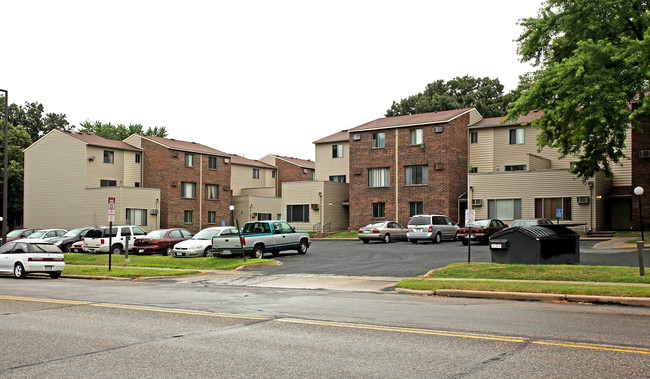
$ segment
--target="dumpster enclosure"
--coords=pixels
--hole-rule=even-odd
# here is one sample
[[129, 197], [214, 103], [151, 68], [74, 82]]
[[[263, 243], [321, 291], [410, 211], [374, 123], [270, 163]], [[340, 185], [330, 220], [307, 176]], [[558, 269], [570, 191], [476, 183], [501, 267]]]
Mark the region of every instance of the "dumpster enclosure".
[[546, 225], [511, 227], [493, 234], [490, 238], [491, 259], [493, 263], [524, 264], [577, 264], [580, 260], [579, 234], [565, 226], [553, 224], [555, 225]]

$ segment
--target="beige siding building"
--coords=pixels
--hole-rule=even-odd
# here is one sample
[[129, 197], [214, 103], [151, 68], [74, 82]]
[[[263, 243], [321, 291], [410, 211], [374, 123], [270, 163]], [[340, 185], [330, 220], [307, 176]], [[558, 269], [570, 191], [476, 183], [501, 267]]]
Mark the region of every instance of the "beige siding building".
[[349, 182], [349, 133], [345, 130], [320, 139], [314, 142], [315, 146], [316, 165], [315, 166], [315, 180], [320, 181]]
[[349, 226], [349, 206], [348, 201], [349, 185], [345, 183], [322, 181], [310, 181], [306, 182], [284, 182], [284, 193], [282, 199], [282, 219], [286, 220], [299, 230], [305, 231], [322, 232], [347, 230]]
[[242, 195], [242, 191], [252, 191], [258, 196], [274, 197], [277, 185], [276, 178], [276, 167], [272, 165], [259, 161], [246, 158], [236, 155], [231, 155], [231, 188], [233, 196], [237, 196]]
[[109, 197], [116, 197], [115, 224], [124, 224], [128, 222], [141, 226], [146, 230], [152, 230], [159, 227], [158, 212], [160, 193], [159, 189], [149, 188], [142, 188], [141, 150], [123, 142], [110, 140], [98, 136], [81, 133], [53, 130], [24, 150], [25, 162], [24, 187], [24, 224], [29, 227], [56, 228], [70, 229], [83, 226], [108, 225], [107, 204]]
[[547, 147], [538, 152], [537, 137], [540, 131], [528, 124], [542, 113], [532, 112], [513, 123], [500, 125], [504, 117], [484, 119], [470, 126], [468, 139], [469, 149], [468, 206], [476, 211], [476, 218], [498, 218], [508, 223], [517, 218], [547, 218], [557, 220], [557, 210], [562, 209], [561, 223], [581, 223], [584, 231], [611, 229], [629, 229], [631, 220], [629, 212], [629, 199], [621, 201], [616, 194], [626, 192], [631, 185], [631, 170], [629, 164], [615, 167], [613, 180], [600, 173], [586, 182], [576, 179], [568, 170], [571, 164], [570, 159], [560, 159], [556, 149]]

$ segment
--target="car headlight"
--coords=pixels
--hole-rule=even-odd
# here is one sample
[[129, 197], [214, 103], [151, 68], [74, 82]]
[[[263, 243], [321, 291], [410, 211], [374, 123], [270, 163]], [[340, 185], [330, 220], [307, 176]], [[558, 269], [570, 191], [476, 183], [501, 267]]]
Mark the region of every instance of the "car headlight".
[[204, 247], [203, 246], [202, 244], [195, 244], [197, 245], [192, 245], [190, 248], [190, 250], [200, 249]]
[[54, 241], [54, 245], [58, 245], [57, 246], [62, 244], [63, 241], [61, 240], [56, 240], [58, 241]]

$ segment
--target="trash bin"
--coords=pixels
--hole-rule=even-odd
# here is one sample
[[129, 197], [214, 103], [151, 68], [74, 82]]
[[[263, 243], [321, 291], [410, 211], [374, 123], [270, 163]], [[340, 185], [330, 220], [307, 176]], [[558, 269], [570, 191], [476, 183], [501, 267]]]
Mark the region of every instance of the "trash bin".
[[579, 240], [580, 236], [566, 226], [554, 224], [548, 225], [510, 227], [493, 234], [490, 238], [491, 261], [495, 263], [522, 264], [579, 264], [580, 249]]

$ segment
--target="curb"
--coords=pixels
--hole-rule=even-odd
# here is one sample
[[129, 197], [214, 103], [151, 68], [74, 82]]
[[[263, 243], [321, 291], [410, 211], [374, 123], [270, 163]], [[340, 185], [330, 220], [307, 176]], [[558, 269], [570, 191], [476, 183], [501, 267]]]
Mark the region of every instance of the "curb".
[[401, 288], [396, 288], [396, 292], [413, 295], [430, 296], [437, 296], [490, 299], [509, 300], [540, 301], [566, 301], [576, 303], [585, 303], [608, 304], [650, 307], [650, 298], [634, 297], [596, 296], [590, 295], [570, 295], [560, 294], [538, 293], [505, 292], [489, 291], [481, 291], [461, 290], [443, 289], [434, 291], [422, 290], [416, 290]]

